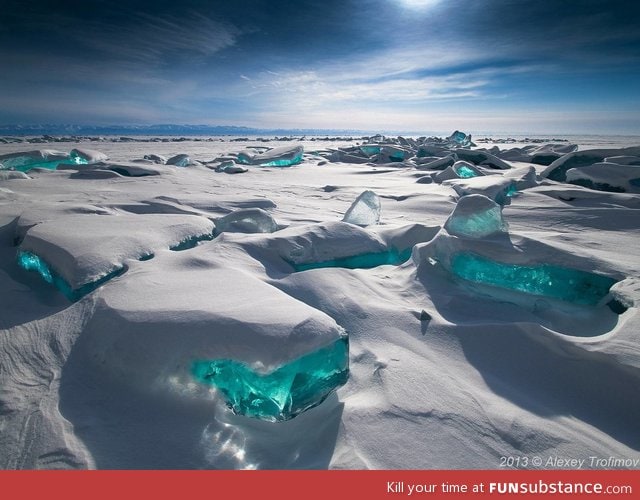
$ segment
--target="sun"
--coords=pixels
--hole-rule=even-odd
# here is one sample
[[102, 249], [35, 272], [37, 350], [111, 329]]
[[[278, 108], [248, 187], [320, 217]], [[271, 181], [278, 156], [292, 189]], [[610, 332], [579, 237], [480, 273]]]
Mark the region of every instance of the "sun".
[[397, 0], [400, 5], [408, 9], [417, 10], [423, 10], [435, 6], [441, 0]]

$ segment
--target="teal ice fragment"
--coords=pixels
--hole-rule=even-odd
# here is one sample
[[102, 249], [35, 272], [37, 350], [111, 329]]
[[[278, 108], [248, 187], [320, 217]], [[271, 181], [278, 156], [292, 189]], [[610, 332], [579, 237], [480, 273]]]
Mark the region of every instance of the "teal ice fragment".
[[303, 146], [299, 145], [291, 147], [280, 147], [274, 148], [259, 154], [254, 155], [247, 151], [240, 152], [236, 158], [237, 163], [266, 167], [286, 167], [298, 164], [302, 161], [304, 152]]
[[244, 151], [239, 153], [238, 154], [235, 161], [238, 163], [247, 165], [251, 165], [253, 156], [251, 155], [247, 152]]
[[88, 159], [82, 156], [78, 151], [74, 149], [70, 153], [69, 157], [69, 161], [71, 164], [80, 165], [85, 165], [89, 163]]
[[452, 255], [450, 263], [452, 272], [463, 279], [478, 283], [510, 289], [538, 296], [542, 296], [583, 305], [595, 305], [608, 294], [611, 286], [617, 282], [612, 278], [584, 271], [545, 264], [534, 266], [527, 266], [497, 262], [476, 254], [467, 252], [462, 252]]
[[466, 147], [471, 145], [471, 135], [468, 135], [460, 131], [456, 130], [453, 134], [446, 139], [457, 144], [461, 146]]
[[394, 249], [388, 251], [362, 254], [319, 262], [305, 263], [290, 263], [296, 272], [304, 271], [313, 269], [328, 268], [369, 269], [383, 265], [399, 265], [407, 261], [411, 256], [412, 248], [408, 248], [401, 251]]
[[380, 153], [382, 149], [382, 147], [378, 145], [362, 145], [361, 147], [360, 145], [360, 150], [367, 156], [372, 156]]
[[212, 231], [212, 233], [207, 233], [200, 235], [194, 235], [184, 239], [177, 244], [169, 247], [169, 249], [173, 251], [181, 251], [193, 248], [199, 243], [203, 241], [210, 241], [214, 239], [215, 235]]
[[460, 178], [470, 178], [478, 176], [478, 174], [472, 169], [465, 165], [458, 165], [460, 166], [455, 166], [453, 167], [456, 172]]
[[14, 170], [23, 172], [27, 172], [35, 168], [39, 168], [51, 170], [55, 170], [60, 163], [69, 163], [69, 156], [65, 153], [49, 150], [37, 150], [35, 151], [29, 151], [25, 152], [11, 153], [4, 155], [0, 155], [0, 165], [2, 169], [9, 170]]
[[85, 284], [78, 288], [74, 289], [41, 258], [37, 255], [30, 252], [19, 251], [17, 255], [17, 262], [20, 267], [28, 271], [34, 271], [38, 273], [44, 281], [55, 286], [67, 299], [73, 302], [77, 301], [84, 296], [90, 293], [111, 279], [120, 275], [125, 271], [124, 267], [117, 268], [99, 279]]
[[281, 366], [267, 373], [261, 373], [242, 363], [230, 359], [212, 360], [200, 360], [193, 363], [192, 373], [196, 380], [216, 387], [223, 395], [228, 406], [237, 414], [269, 421], [281, 421], [288, 420], [311, 408], [320, 404], [332, 392], [347, 381], [349, 373], [349, 359], [348, 338], [344, 336], [326, 347], [317, 350]]

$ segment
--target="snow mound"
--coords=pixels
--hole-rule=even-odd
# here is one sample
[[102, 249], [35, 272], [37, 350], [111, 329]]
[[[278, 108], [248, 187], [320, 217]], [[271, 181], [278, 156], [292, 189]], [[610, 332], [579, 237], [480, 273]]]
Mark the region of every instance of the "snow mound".
[[[28, 230], [19, 247], [20, 255], [24, 255], [25, 267], [36, 268], [31, 255], [37, 256], [46, 266], [51, 274], [59, 276], [67, 283], [72, 291], [76, 291], [124, 268], [127, 260], [144, 258], [153, 254], [160, 250], [175, 246], [190, 238], [211, 236], [214, 226], [213, 222], [203, 217], [184, 215], [69, 215], [35, 225]], [[47, 280], [45, 268], [43, 277]]]
[[0, 170], [0, 181], [3, 181], [17, 179], [30, 179], [30, 177], [25, 173], [20, 171], [6, 170], [7, 171]]
[[640, 155], [640, 147], [629, 147], [631, 148], [613, 149], [591, 149], [573, 152], [562, 156], [553, 162], [541, 173], [541, 177], [560, 182], [566, 182], [566, 172], [572, 168], [585, 167], [604, 161], [606, 157], [621, 156], [636, 156]]
[[601, 162], [585, 167], [575, 167], [566, 171], [566, 180], [568, 183], [580, 185], [588, 188], [601, 191], [614, 192], [640, 193], [640, 167], [631, 165], [618, 164], [606, 161]]
[[517, 190], [520, 191], [534, 187], [538, 185], [537, 176], [535, 168], [531, 166], [532, 167], [522, 167], [516, 168], [506, 171], [503, 175], [504, 178], [513, 179], [515, 182]]
[[[113, 282], [102, 290], [82, 341], [81, 355], [87, 364], [105, 372], [105, 376], [122, 380], [144, 390], [156, 389], [167, 393], [186, 388], [194, 379], [217, 386], [227, 398], [228, 404], [237, 412], [274, 420], [290, 418], [301, 409], [292, 408], [268, 387], [270, 381], [285, 393], [301, 383], [306, 373], [289, 373], [281, 378], [283, 368], [297, 360], [296, 369], [320, 370], [322, 359], [300, 359], [323, 349], [325, 362], [329, 353], [334, 359], [333, 368], [340, 373], [339, 377], [329, 377], [334, 383], [329, 387], [314, 387], [305, 393], [317, 404], [338, 385], [344, 383], [348, 367], [345, 331], [329, 316], [297, 300], [247, 273], [217, 262], [202, 251], [195, 257], [191, 254], [161, 255], [149, 262], [135, 264], [131, 271], [135, 279]], [[237, 390], [242, 392], [252, 377], [256, 377], [255, 396], [263, 398], [261, 406], [249, 411], [237, 397]], [[291, 382], [297, 376], [303, 378], [292, 387]], [[275, 379], [264, 378], [275, 372]]]

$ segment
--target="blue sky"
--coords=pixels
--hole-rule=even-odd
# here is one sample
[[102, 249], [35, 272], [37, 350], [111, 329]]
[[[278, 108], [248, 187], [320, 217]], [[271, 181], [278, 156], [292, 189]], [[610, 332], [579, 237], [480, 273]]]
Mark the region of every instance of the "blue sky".
[[0, 123], [150, 124], [157, 123], [240, 125], [264, 128], [328, 128], [419, 132], [455, 130], [524, 133], [593, 133], [640, 134], [640, 5], [630, 1], [470, 0], [320, 0], [291, 2], [258, 0], [218, 1], [37, 1], [0, 0]]

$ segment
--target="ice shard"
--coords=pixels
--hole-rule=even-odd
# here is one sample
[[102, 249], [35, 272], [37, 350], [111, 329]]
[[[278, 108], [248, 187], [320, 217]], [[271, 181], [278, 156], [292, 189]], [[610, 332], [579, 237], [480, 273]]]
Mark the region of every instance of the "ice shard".
[[472, 166], [463, 164], [460, 162], [458, 162], [462, 164], [452, 166], [460, 178], [468, 178], [475, 177], [480, 175], [476, 169], [472, 168]]
[[237, 210], [215, 221], [216, 229], [216, 233], [228, 232], [243, 233], [271, 233], [277, 231], [278, 225], [271, 215], [264, 210], [259, 208], [249, 208]]
[[166, 162], [167, 165], [173, 165], [181, 167], [185, 167], [189, 166], [192, 162], [190, 157], [186, 154], [178, 154], [168, 159]]
[[538, 296], [543, 296], [583, 305], [596, 305], [608, 294], [611, 287], [617, 282], [612, 278], [580, 270], [546, 264], [527, 266], [500, 262], [469, 252], [460, 252], [451, 256], [451, 269], [454, 274], [462, 278], [473, 282], [515, 290]]
[[455, 179], [467, 179], [485, 175], [483, 172], [473, 165], [464, 161], [456, 161], [453, 165], [438, 173], [432, 174], [434, 181], [441, 183], [446, 180]]
[[305, 355], [267, 373], [261, 373], [242, 363], [231, 360], [197, 360], [192, 367], [192, 373], [198, 381], [214, 386], [223, 394], [228, 406], [237, 414], [269, 421], [281, 421], [288, 420], [309, 409], [318, 405], [337, 388], [346, 383], [349, 373], [348, 339], [346, 335], [329, 345]]
[[381, 156], [382, 161], [387, 162], [400, 162], [414, 155], [411, 152], [404, 148], [389, 145], [385, 145], [381, 150], [382, 158]]
[[470, 195], [462, 197], [458, 202], [454, 210], [445, 223], [444, 227], [449, 234], [466, 238], [482, 238], [492, 234], [508, 231], [508, 226], [503, 218], [501, 206], [485, 196], [477, 194]]
[[346, 212], [343, 218], [343, 222], [345, 222], [360, 226], [366, 226], [378, 224], [380, 219], [381, 207], [380, 199], [374, 191], [367, 190], [360, 194]]
[[471, 134], [468, 135], [463, 132], [456, 130], [446, 139], [449, 141], [459, 145], [463, 147], [467, 147], [472, 145], [471, 138]]

